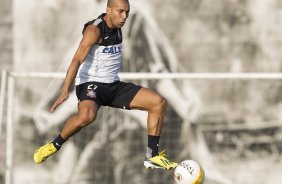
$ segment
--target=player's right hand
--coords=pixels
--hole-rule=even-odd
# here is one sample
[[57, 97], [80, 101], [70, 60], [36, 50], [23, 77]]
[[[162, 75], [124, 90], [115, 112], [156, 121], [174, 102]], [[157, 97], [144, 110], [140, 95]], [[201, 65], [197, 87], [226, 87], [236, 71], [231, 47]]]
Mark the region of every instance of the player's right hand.
[[52, 106], [50, 110], [52, 112], [54, 112], [57, 107], [66, 100], [68, 99], [69, 95], [67, 92], [62, 92], [58, 98], [57, 99]]

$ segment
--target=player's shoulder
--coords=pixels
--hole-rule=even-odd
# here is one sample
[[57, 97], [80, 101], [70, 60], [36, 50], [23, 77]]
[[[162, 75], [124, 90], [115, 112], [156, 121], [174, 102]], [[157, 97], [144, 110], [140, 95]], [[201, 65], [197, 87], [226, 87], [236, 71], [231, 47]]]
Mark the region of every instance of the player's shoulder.
[[82, 31], [83, 35], [86, 30], [87, 29], [100, 29], [101, 25], [101, 24], [103, 21], [101, 16], [99, 16], [99, 17], [89, 21], [86, 23], [85, 23]]
[[85, 25], [93, 25], [98, 26], [102, 23], [103, 19], [101, 17], [97, 17], [99, 18], [96, 18], [86, 23]]
[[100, 28], [95, 25], [88, 25], [87, 28], [86, 26], [84, 31], [83, 29], [83, 35], [87, 32], [91, 34], [94, 34], [92, 33], [96, 34], [100, 34], [101, 32], [101, 30], [99, 29]]

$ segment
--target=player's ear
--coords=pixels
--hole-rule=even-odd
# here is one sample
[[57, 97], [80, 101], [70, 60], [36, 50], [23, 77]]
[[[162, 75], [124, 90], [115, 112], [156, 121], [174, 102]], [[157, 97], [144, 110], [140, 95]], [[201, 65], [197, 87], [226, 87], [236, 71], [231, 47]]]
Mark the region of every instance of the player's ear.
[[106, 8], [106, 13], [109, 14], [110, 14], [111, 10], [111, 8], [109, 7]]

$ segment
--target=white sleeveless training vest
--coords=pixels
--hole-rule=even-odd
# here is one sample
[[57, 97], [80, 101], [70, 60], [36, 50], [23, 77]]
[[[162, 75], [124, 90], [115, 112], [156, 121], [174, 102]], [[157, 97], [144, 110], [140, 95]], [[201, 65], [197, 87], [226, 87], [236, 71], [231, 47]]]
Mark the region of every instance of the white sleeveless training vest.
[[102, 17], [106, 14], [101, 14], [98, 18], [88, 22], [84, 26], [83, 33], [88, 25], [96, 25], [100, 29], [102, 42], [98, 44], [93, 45], [90, 50], [84, 62], [80, 66], [78, 72], [75, 79], [75, 85], [77, 85], [88, 82], [92, 81], [104, 83], [111, 83], [120, 80], [118, 73], [119, 73], [122, 61], [122, 33], [120, 28], [112, 29], [109, 28], [106, 23]]

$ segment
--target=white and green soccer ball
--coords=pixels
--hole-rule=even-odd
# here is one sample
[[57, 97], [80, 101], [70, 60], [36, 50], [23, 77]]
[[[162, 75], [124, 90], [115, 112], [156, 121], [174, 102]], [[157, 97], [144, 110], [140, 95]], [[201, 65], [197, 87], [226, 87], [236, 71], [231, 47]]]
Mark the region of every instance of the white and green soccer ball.
[[183, 160], [175, 169], [174, 174], [174, 178], [177, 184], [203, 184], [204, 180], [204, 171], [201, 165], [197, 162], [193, 160]]

